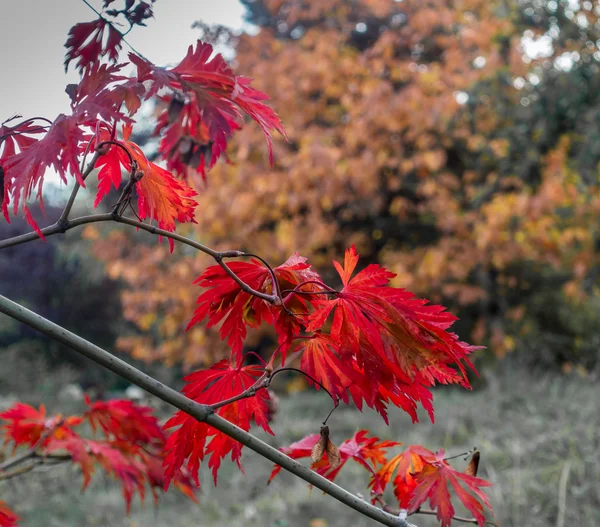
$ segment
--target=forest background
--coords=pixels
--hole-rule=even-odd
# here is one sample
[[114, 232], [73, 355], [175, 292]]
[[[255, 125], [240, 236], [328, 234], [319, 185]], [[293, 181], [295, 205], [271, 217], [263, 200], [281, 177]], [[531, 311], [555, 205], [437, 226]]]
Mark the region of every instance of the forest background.
[[[447, 306], [460, 317], [455, 331], [467, 341], [488, 347], [476, 357], [482, 376], [472, 394], [436, 389], [439, 419], [435, 427], [411, 424], [399, 414], [385, 434], [399, 441], [429, 443], [455, 449], [477, 446], [484, 452], [483, 475], [495, 484], [490, 494], [501, 525], [600, 525], [599, 415], [595, 409], [600, 369], [599, 221], [600, 207], [600, 4], [588, 1], [446, 1], [244, 0], [247, 33], [198, 23], [196, 35], [227, 50], [238, 72], [254, 78], [284, 122], [288, 140], [275, 138], [275, 164], [271, 168], [259, 127], [243, 127], [228, 151], [228, 161], [217, 164], [208, 182], [185, 166], [188, 145], [182, 144], [180, 167], [199, 192], [198, 225], [182, 226], [179, 231], [220, 250], [235, 248], [256, 252], [272, 262], [284, 261], [295, 249], [307, 257], [329, 283], [336, 280], [325, 271], [354, 242], [365, 264], [377, 262], [398, 274], [393, 283]], [[159, 244], [151, 237], [109, 224], [1, 251], [2, 293], [92, 341], [143, 363], [158, 377], [177, 386], [185, 372], [224, 357], [228, 350], [216, 331], [197, 326], [185, 332], [198, 292], [191, 283], [210, 262], [205, 256]], [[39, 492], [39, 504], [24, 498], [19, 510], [30, 510], [29, 525], [48, 525], [48, 516], [68, 524], [183, 525], [227, 519], [233, 525], [345, 525], [349, 520], [291, 478], [265, 488], [269, 467], [259, 460], [249, 460], [248, 477], [233, 476], [231, 488], [214, 489], [205, 484], [200, 508], [169, 496], [156, 517], [149, 505], [127, 518], [111, 487], [100, 487], [79, 501], [78, 488], [65, 487], [56, 499], [42, 480], [26, 479], [9, 487], [15, 506], [24, 494]], [[2, 406], [17, 398], [34, 404], [43, 400], [60, 412], [71, 403], [59, 394], [69, 381], [108, 396], [128, 386], [3, 316], [0, 329]], [[278, 387], [283, 410], [275, 418], [279, 441], [286, 445], [304, 435], [303, 426], [323, 406], [319, 395], [285, 396], [302, 390], [304, 382], [291, 375]], [[257, 329], [247, 341], [247, 349], [260, 353], [272, 347], [274, 335]], [[150, 154], [158, 148], [143, 120], [133, 132]], [[332, 417], [351, 434], [358, 420], [347, 410]], [[28, 230], [24, 223], [0, 224], [2, 239]], [[65, 193], [57, 190], [56, 209], [47, 206], [47, 220], [54, 221]], [[374, 420], [369, 426], [376, 436], [382, 425]], [[77, 206], [92, 208], [92, 197]], [[55, 472], [45, 481], [61, 480]]]

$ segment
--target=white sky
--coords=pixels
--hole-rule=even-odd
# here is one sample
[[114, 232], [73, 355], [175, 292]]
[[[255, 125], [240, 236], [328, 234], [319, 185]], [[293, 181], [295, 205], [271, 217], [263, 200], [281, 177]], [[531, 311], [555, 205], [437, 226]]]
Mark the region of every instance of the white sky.
[[[0, 123], [17, 112], [25, 117], [42, 116], [52, 120], [60, 113], [69, 113], [69, 99], [64, 91], [66, 84], [78, 81], [78, 74], [71, 68], [66, 76], [63, 65], [65, 50], [64, 45], [69, 30], [75, 23], [95, 20], [96, 14], [80, 0], [0, 0]], [[157, 0], [154, 6], [155, 18], [147, 21], [147, 27], [135, 27], [126, 39], [142, 54], [158, 65], [180, 62], [190, 45], [196, 42], [200, 31], [191, 29], [193, 22], [200, 20], [209, 23], [218, 23], [237, 28], [242, 27], [243, 6], [236, 0]], [[102, 5], [102, 0], [89, 0], [91, 4], [98, 8]], [[126, 54], [129, 50], [125, 45], [123, 50]]]

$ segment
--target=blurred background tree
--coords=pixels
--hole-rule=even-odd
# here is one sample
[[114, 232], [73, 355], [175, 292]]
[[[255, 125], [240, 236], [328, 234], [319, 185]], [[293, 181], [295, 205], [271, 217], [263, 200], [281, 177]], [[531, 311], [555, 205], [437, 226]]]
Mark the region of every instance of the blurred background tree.
[[[464, 339], [490, 347], [489, 359], [516, 351], [523, 365], [588, 371], [598, 365], [600, 336], [600, 298], [598, 294], [600, 191], [597, 184], [600, 155], [600, 7], [588, 1], [422, 0], [245, 0], [248, 21], [258, 28], [251, 34], [234, 35], [223, 28], [200, 27], [202, 37], [235, 48], [237, 67], [273, 98], [272, 104], [284, 121], [289, 141], [275, 140], [275, 166], [271, 169], [259, 127], [243, 127], [230, 151], [230, 161], [213, 168], [206, 183], [189, 168], [182, 171], [200, 190], [198, 224], [184, 233], [220, 249], [247, 249], [278, 265], [296, 248], [329, 280], [330, 260], [354, 242], [365, 263], [380, 262], [398, 274], [394, 283], [448, 306], [462, 319], [456, 329]], [[105, 260], [108, 278], [126, 284], [121, 296], [124, 316], [140, 330], [118, 338], [119, 347], [139, 359], [196, 365], [219, 357], [226, 349], [216, 333], [198, 327], [184, 333], [199, 290], [190, 284], [210, 261], [179, 246], [170, 257], [167, 245], [135, 245], [129, 239], [145, 236], [118, 230], [107, 233], [88, 226], [83, 236], [92, 241], [96, 256]], [[257, 332], [250, 344], [257, 350], [272, 343], [270, 335]], [[181, 161], [186, 164], [185, 147], [196, 138], [181, 138]]]

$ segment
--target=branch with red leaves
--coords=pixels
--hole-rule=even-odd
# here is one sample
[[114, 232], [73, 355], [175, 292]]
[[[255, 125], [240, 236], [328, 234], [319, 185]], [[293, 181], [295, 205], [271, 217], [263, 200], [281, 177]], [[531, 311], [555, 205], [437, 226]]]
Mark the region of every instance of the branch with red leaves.
[[[0, 437], [4, 447], [12, 447], [13, 452], [26, 447], [26, 452], [14, 456], [0, 465], [0, 481], [13, 478], [34, 470], [41, 465], [50, 466], [70, 462], [76, 464], [81, 470], [83, 478], [82, 490], [86, 489], [95, 471], [100, 468], [120, 482], [127, 512], [136, 493], [143, 503], [147, 486], [151, 490], [155, 503], [159, 503], [157, 489], [164, 489], [163, 463], [165, 435], [151, 409], [126, 400], [101, 401], [93, 403], [86, 397], [87, 410], [83, 414], [64, 418], [60, 415], [47, 416], [44, 404], [37, 409], [23, 403], [17, 403], [0, 414]], [[185, 471], [178, 473], [174, 486], [191, 499], [197, 502], [195, 494], [197, 487]], [[95, 434], [93, 438], [80, 436], [79, 427], [86, 422]]]
[[190, 416], [199, 424], [205, 423], [234, 440], [246, 446], [272, 462], [293, 473], [341, 502], [384, 525], [395, 527], [407, 527], [407, 522], [387, 513], [352, 494], [269, 445], [258, 438], [216, 414], [207, 405], [198, 403], [182, 394], [168, 387], [106, 351], [14, 302], [0, 295], [0, 312], [31, 327], [107, 368]]
[[[1, 311], [96, 361], [179, 409], [163, 428], [171, 431], [161, 442], [164, 470], [164, 488], [188, 475], [197, 485], [199, 465], [206, 460], [216, 482], [221, 461], [228, 455], [240, 466], [243, 444], [358, 511], [386, 525], [409, 525], [404, 518], [389, 514], [332, 483], [346, 461], [352, 459], [368, 470], [375, 495], [379, 496], [396, 471], [394, 490], [401, 507], [415, 514], [428, 499], [443, 527], [456, 518], [449, 494], [450, 487], [481, 527], [485, 523], [484, 508], [492, 509], [481, 488], [490, 484], [476, 477], [475, 471], [461, 473], [450, 466], [442, 450], [436, 453], [415, 446], [388, 460], [385, 452], [398, 443], [371, 437], [362, 430], [336, 448], [325, 419], [320, 431], [279, 452], [248, 432], [254, 423], [270, 433], [268, 386], [275, 374], [292, 369], [305, 375], [311, 385], [330, 394], [336, 408], [340, 401], [375, 409], [387, 423], [387, 406], [396, 405], [417, 421], [417, 408], [420, 404], [434, 421], [431, 387], [440, 382], [470, 388], [466, 368], [474, 369], [469, 357], [477, 348], [459, 340], [449, 329], [457, 318], [443, 308], [388, 284], [394, 275], [379, 265], [370, 265], [356, 273], [360, 258], [353, 245], [346, 252], [343, 264], [333, 262], [343, 284], [340, 291], [327, 286], [302, 256], [295, 254], [275, 268], [259, 256], [236, 250], [219, 252], [174, 232], [178, 223], [195, 223], [196, 191], [188, 184], [195, 174], [205, 178], [207, 172], [226, 151], [228, 141], [241, 126], [244, 114], [254, 120], [264, 132], [273, 164], [272, 131], [285, 135], [279, 116], [264, 102], [268, 96], [252, 87], [250, 79], [235, 74], [220, 54], [213, 56], [213, 46], [199, 41], [174, 68], [159, 68], [134, 50], [128, 57], [137, 74], [123, 76], [124, 64], [116, 64], [125, 37], [110, 20], [123, 16], [132, 28], [152, 16], [152, 6], [144, 1], [127, 0], [121, 11], [105, 0], [96, 20], [75, 25], [69, 33], [65, 66], [73, 59], [82, 76], [79, 84], [67, 86], [72, 112], [50, 121], [37, 117], [14, 124], [11, 118], [0, 124], [0, 176], [3, 182], [2, 208], [6, 220], [22, 211], [34, 231], [0, 242], [0, 249], [61, 233], [82, 225], [113, 220], [168, 239], [172, 252], [175, 240], [210, 255], [216, 262], [193, 282], [202, 289], [187, 329], [206, 320], [208, 329], [215, 325], [232, 350], [230, 358], [189, 375], [181, 395], [94, 345], [0, 295]], [[43, 411], [21, 406], [6, 414], [15, 445], [30, 447], [26, 453], [6, 463], [4, 477], [13, 477], [6, 468], [25, 469], [27, 461], [46, 459], [61, 447], [82, 469], [85, 485], [95, 461], [122, 481], [127, 505], [135, 492], [143, 496], [139, 464], [130, 464], [116, 445], [79, 438], [75, 421], [53, 421], [53, 428], [42, 424]], [[41, 206], [45, 169], [53, 168], [65, 183], [69, 173], [76, 183], [58, 222], [40, 230], [27, 205], [35, 190]], [[166, 169], [150, 161], [132, 138], [133, 117], [144, 101], [158, 96], [162, 106], [155, 130]], [[111, 191], [120, 189], [120, 196], [109, 213], [69, 219], [78, 192], [94, 169], [98, 169], [97, 207]], [[279, 345], [267, 365], [246, 365], [243, 350], [248, 328], [258, 328], [263, 322], [274, 326]], [[124, 408], [95, 408], [86, 418], [112, 441], [124, 441], [126, 425], [113, 428]], [[0, 525], [12, 525], [17, 521], [0, 501]], [[296, 462], [295, 458], [311, 457], [314, 471]], [[145, 430], [144, 425], [127, 428], [128, 439]], [[285, 365], [290, 359], [301, 358], [297, 369]], [[28, 415], [28, 426], [21, 430], [22, 415]], [[139, 409], [140, 416], [129, 415], [130, 425], [145, 412]], [[225, 263], [230, 257], [251, 259]], [[124, 216], [129, 208], [137, 219]]]

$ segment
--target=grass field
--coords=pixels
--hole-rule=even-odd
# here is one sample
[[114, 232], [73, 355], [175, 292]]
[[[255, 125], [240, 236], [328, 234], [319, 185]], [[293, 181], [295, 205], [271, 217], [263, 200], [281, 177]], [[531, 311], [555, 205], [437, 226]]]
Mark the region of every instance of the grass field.
[[[389, 429], [376, 414], [369, 412], [362, 414], [344, 407], [339, 408], [330, 419], [333, 440], [339, 443], [360, 428], [368, 428], [376, 435], [410, 444], [420, 443], [433, 450], [443, 447], [449, 454], [463, 452], [475, 446], [481, 450], [480, 476], [494, 482], [489, 494], [500, 524], [504, 527], [600, 527], [600, 385], [578, 377], [547, 376], [534, 378], [513, 371], [507, 362], [497, 373], [486, 379], [486, 387], [471, 393], [445, 389], [435, 392], [436, 423], [411, 424], [410, 419], [400, 412], [391, 412]], [[328, 527], [366, 526], [375, 524], [315, 489], [311, 491], [304, 482], [286, 473], [280, 474], [270, 486], [266, 485], [272, 464], [247, 450], [244, 454], [245, 476], [228, 463], [220, 473], [219, 487], [213, 487], [208, 471], [203, 469], [203, 487], [198, 506], [173, 491], [164, 496], [157, 510], [149, 500], [143, 507], [135, 501], [130, 517], [126, 516], [118, 485], [99, 476], [85, 493], [80, 493], [81, 475], [71, 467], [54, 468], [51, 472], [37, 472], [0, 484], [0, 494], [23, 518], [25, 527], [81, 526], [142, 527], [148, 526], [193, 527], [219, 526]], [[330, 402], [323, 395], [305, 392], [283, 399], [273, 426], [277, 438], [266, 437], [272, 445], [285, 445], [317, 430]], [[366, 472], [350, 462], [342, 471], [339, 483], [352, 492], [365, 493]], [[438, 526], [434, 518], [416, 515], [410, 521], [419, 527]]]

